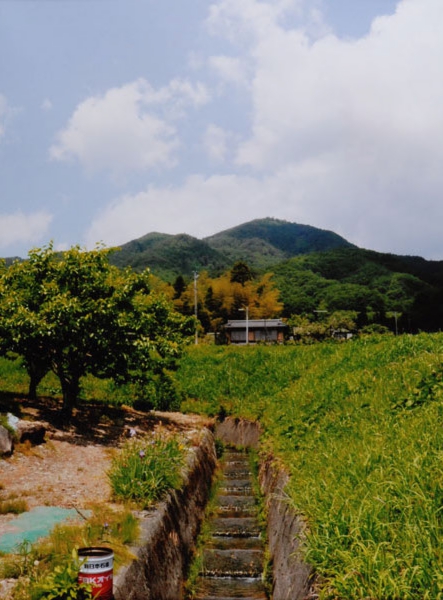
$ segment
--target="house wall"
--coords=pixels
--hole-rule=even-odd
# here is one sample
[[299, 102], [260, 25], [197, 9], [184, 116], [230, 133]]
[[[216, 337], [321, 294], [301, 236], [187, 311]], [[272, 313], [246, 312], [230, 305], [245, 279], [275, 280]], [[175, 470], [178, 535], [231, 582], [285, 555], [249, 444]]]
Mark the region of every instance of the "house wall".
[[[280, 343], [284, 343], [284, 331], [282, 330], [270, 327], [261, 329], [257, 328], [249, 329], [248, 334], [248, 342], [251, 343], [263, 342]], [[231, 329], [226, 332], [228, 343], [233, 343], [244, 344], [246, 340], [246, 329]]]

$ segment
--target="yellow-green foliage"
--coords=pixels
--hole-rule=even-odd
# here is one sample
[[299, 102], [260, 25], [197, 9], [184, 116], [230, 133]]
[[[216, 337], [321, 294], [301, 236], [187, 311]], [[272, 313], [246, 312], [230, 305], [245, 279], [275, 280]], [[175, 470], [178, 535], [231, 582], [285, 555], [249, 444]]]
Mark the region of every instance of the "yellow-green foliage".
[[182, 482], [182, 468], [184, 464], [185, 441], [174, 435], [166, 435], [161, 436], [152, 434], [141, 439], [129, 440], [114, 458], [108, 475], [115, 498], [121, 501], [132, 501], [142, 508], [147, 508], [161, 498], [171, 489], [179, 488]]
[[[292, 471], [288, 492], [291, 503], [307, 520], [306, 560], [313, 564], [321, 581], [320, 598], [325, 599], [443, 599], [443, 431], [441, 425], [443, 414], [443, 334], [417, 336], [369, 337], [341, 344], [331, 343], [305, 347], [239, 348], [191, 350], [179, 375], [183, 389], [193, 396], [197, 396], [212, 410], [221, 405], [236, 414], [259, 417], [265, 429], [266, 440]], [[210, 387], [220, 382], [220, 394]], [[230, 390], [229, 396], [223, 397], [223, 390]]]

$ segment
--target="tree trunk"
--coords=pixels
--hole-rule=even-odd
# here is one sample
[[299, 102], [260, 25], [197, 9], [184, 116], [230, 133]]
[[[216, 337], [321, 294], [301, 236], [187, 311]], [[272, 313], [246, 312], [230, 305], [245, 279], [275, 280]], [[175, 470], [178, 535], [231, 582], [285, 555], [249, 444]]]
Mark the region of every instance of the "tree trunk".
[[80, 378], [75, 376], [67, 377], [63, 374], [58, 373], [62, 389], [63, 399], [61, 414], [62, 422], [68, 424], [71, 419], [73, 410], [77, 403], [80, 387], [79, 380]]
[[37, 388], [39, 384], [43, 378], [47, 373], [49, 369], [47, 365], [40, 364], [36, 361], [30, 360], [25, 360], [26, 367], [30, 380], [28, 396], [31, 400], [35, 400], [37, 397]]
[[34, 400], [38, 399], [37, 398], [37, 389], [39, 381], [33, 374], [30, 374], [30, 381], [28, 395], [29, 399]]

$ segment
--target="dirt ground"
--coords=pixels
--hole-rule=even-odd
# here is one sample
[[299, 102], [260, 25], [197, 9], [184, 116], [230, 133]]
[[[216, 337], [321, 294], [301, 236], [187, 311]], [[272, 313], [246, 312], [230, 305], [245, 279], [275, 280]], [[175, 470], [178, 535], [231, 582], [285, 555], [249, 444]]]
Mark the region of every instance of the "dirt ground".
[[[68, 508], [85, 509], [90, 503], [109, 501], [110, 489], [106, 473], [110, 465], [112, 454], [117, 447], [135, 431], [138, 435], [161, 428], [183, 431], [197, 429], [211, 424], [209, 420], [196, 416], [188, 416], [177, 413], [143, 413], [127, 408], [119, 409], [87, 404], [75, 411], [70, 426], [63, 428], [58, 425], [58, 403], [51, 399], [39, 399], [35, 403], [21, 398], [21, 418], [43, 422], [47, 428], [46, 442], [38, 446], [18, 445], [11, 457], [0, 459], [0, 500], [22, 498], [26, 501], [29, 509], [39, 506], [54, 506]], [[0, 516], [0, 534], [8, 528], [8, 524], [13, 517], [9, 515]]]

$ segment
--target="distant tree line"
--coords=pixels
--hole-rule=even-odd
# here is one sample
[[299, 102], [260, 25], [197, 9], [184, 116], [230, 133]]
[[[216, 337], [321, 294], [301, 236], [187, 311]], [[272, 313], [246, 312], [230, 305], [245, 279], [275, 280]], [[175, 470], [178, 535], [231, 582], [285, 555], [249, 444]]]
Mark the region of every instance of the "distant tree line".
[[389, 331], [398, 333], [440, 330], [443, 320], [443, 287], [432, 282], [425, 281], [414, 274], [391, 270], [388, 266], [372, 260], [372, 254], [356, 249], [342, 249], [326, 252], [314, 253], [290, 259], [275, 266], [272, 272], [256, 272], [242, 261], [236, 263], [232, 269], [213, 279], [204, 270], [199, 274], [197, 284], [191, 279], [186, 280], [183, 276], [177, 277], [170, 292], [177, 310], [186, 315], [194, 314], [196, 300], [198, 317], [203, 332], [218, 332], [228, 319], [244, 319], [244, 308], [248, 306], [250, 319], [282, 317], [299, 328], [303, 322], [305, 330], [310, 323], [311, 334], [317, 328], [317, 337], [325, 337], [319, 333], [322, 328], [331, 332], [341, 328], [356, 331]]
[[284, 305], [283, 316], [302, 315], [314, 316], [319, 309], [331, 313], [335, 311], [354, 311], [357, 315], [356, 324], [359, 329], [372, 326], [383, 326], [396, 333], [440, 330], [443, 322], [443, 288], [438, 284], [420, 278], [416, 275], [405, 272], [393, 271], [385, 265], [370, 259], [374, 255], [358, 250], [340, 250], [323, 253], [313, 254], [291, 259], [277, 266], [274, 273], [274, 280], [280, 292], [280, 299]]

